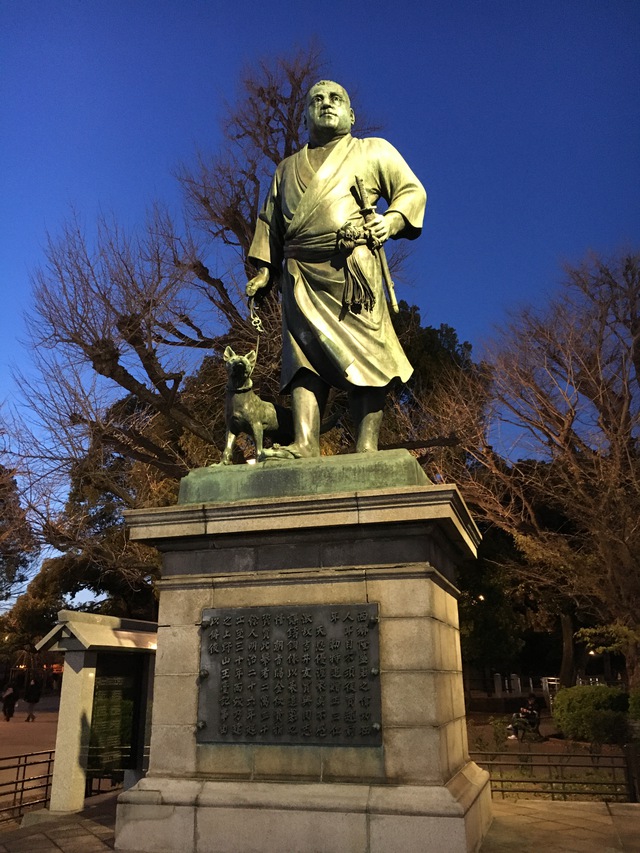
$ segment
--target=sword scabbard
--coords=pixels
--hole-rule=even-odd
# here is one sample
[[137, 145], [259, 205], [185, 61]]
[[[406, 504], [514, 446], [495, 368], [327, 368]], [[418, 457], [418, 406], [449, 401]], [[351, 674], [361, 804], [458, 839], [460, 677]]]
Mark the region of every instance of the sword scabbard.
[[[375, 252], [380, 258], [383, 279], [389, 304], [393, 313], [398, 313], [399, 309], [395, 293], [395, 287], [392, 280], [384, 248], [381, 244]], [[368, 193], [361, 177], [357, 176], [355, 179], [357, 192], [359, 197], [361, 206], [360, 211], [366, 223], [372, 220], [376, 214], [375, 206], [370, 205]]]

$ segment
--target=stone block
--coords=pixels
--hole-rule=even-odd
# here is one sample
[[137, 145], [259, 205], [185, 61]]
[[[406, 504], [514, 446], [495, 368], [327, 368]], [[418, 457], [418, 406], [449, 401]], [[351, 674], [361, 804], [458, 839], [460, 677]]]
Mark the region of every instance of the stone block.
[[445, 778], [450, 778], [456, 773], [469, 761], [468, 754], [466, 737], [463, 733], [464, 724], [464, 720], [452, 720], [440, 729], [441, 736], [443, 768], [445, 772]]
[[298, 573], [288, 573], [275, 578], [271, 576], [267, 579], [256, 576], [255, 583], [240, 586], [215, 583], [213, 607], [219, 608], [232, 607], [255, 607], [308, 605], [359, 604], [367, 601], [366, 592], [365, 572], [337, 572], [325, 573], [317, 576], [317, 583], [311, 577], [302, 582]]
[[321, 851], [325, 853], [344, 853], [349, 850], [364, 851], [367, 843], [366, 822], [367, 786], [353, 785], [263, 783], [256, 782], [247, 784], [231, 783], [226, 784], [206, 783], [199, 798], [200, 811], [198, 816], [197, 853], [251, 853], [273, 853], [285, 851]]
[[432, 610], [432, 614], [434, 618], [448, 624], [448, 610], [447, 599], [452, 597], [440, 587], [435, 583], [433, 587]]
[[191, 576], [247, 572], [255, 571], [256, 565], [256, 547], [245, 547], [226, 541], [219, 543], [219, 547], [215, 549], [194, 550], [169, 552], [164, 555], [163, 562], [163, 576]]
[[433, 655], [432, 668], [438, 671], [444, 670], [443, 657], [443, 647], [446, 642], [447, 634], [447, 626], [437, 619], [430, 620], [431, 625], [430, 629], [431, 631]]
[[370, 790], [368, 805], [369, 814], [412, 815], [429, 815], [441, 817], [459, 817], [463, 815], [463, 810], [446, 786], [438, 785], [425, 786], [420, 784], [410, 786], [372, 786]]
[[452, 717], [457, 718], [464, 717], [466, 713], [463, 682], [461, 678], [454, 675], [451, 682], [452, 700]]
[[338, 539], [328, 538], [321, 544], [321, 565], [329, 567], [334, 566], [358, 566], [367, 565], [386, 566], [424, 563], [425, 559], [424, 537], [415, 530], [413, 537], [407, 530], [406, 535], [397, 536], [397, 530], [394, 535], [389, 534], [385, 535], [385, 531], [375, 531], [379, 535], [366, 537], [354, 529], [345, 535], [344, 531]]
[[321, 548], [319, 542], [305, 542], [292, 544], [279, 544], [275, 546], [265, 546], [257, 550], [255, 565], [256, 571], [278, 571], [292, 569], [296, 570], [317, 569], [321, 564], [320, 552]]
[[142, 849], [147, 853], [176, 853], [176, 851], [195, 851], [195, 816], [196, 810], [194, 806], [185, 806], [133, 803], [119, 803], [117, 811], [115, 849], [125, 851]]
[[197, 709], [198, 697], [196, 675], [155, 675], [154, 690], [152, 710], [152, 725], [175, 725], [179, 723], [195, 726], [197, 719]]
[[367, 829], [365, 816], [357, 813], [308, 811], [293, 809], [284, 810], [257, 808], [245, 809], [240, 813], [238, 809], [232, 808], [200, 809], [197, 816], [197, 853], [282, 853], [286, 851], [320, 851], [324, 853], [345, 853], [349, 851], [365, 851], [367, 847]]
[[253, 747], [236, 744], [196, 744], [196, 768], [197, 772], [209, 778], [244, 779], [250, 779], [253, 775]]
[[368, 600], [381, 602], [381, 617], [430, 617], [433, 613], [434, 585], [427, 570], [423, 569], [424, 576], [416, 578], [407, 578], [400, 575], [380, 580], [368, 578], [367, 583]]
[[490, 795], [489, 773], [473, 762], [467, 762], [447, 783], [446, 788], [449, 793], [459, 805], [464, 814], [468, 814], [470, 809], [487, 793]]
[[390, 853], [390, 851], [424, 851], [430, 853], [467, 853], [467, 847], [464, 822], [462, 818], [410, 815], [371, 815], [369, 836], [370, 840], [369, 853]]
[[261, 780], [284, 779], [289, 780], [321, 781], [322, 761], [322, 747], [303, 746], [257, 745], [252, 747], [254, 758], [254, 779]]
[[161, 583], [161, 593], [159, 603], [158, 625], [163, 627], [170, 626], [192, 626], [200, 621], [203, 608], [211, 607], [213, 592], [213, 582], [203, 579], [195, 586], [169, 586]]
[[358, 782], [364, 784], [384, 779], [384, 751], [379, 748], [346, 748], [324, 748], [322, 752], [322, 781], [327, 782]]
[[383, 727], [385, 759], [385, 773], [387, 782], [397, 784], [441, 784], [445, 781], [441, 761], [441, 740], [439, 728], [430, 727], [405, 727], [401, 728]]
[[203, 782], [199, 780], [164, 777], [158, 778], [143, 777], [134, 788], [123, 792], [118, 799], [118, 802], [137, 802], [144, 803], [156, 801], [173, 805], [194, 805], [201, 794], [203, 786]]
[[447, 672], [438, 672], [434, 674], [434, 686], [436, 705], [436, 715], [438, 724], [441, 725], [451, 720], [453, 716], [453, 704], [452, 685], [456, 677], [453, 673]]
[[369, 790], [367, 786], [357, 785], [317, 784], [310, 783], [302, 784], [279, 782], [253, 782], [249, 783], [231, 782], [204, 782], [197, 802], [204, 807], [220, 808], [231, 806], [258, 809], [294, 810], [306, 812], [319, 811], [337, 812], [342, 810], [363, 813], [367, 810], [367, 803]]
[[391, 672], [383, 671], [381, 676], [382, 700], [382, 718], [384, 726], [429, 726], [441, 724], [442, 718], [438, 710], [438, 703], [436, 674], [429, 672]]
[[381, 669], [386, 670], [428, 670], [438, 668], [434, 645], [434, 635], [438, 632], [440, 625], [427, 618], [383, 618], [380, 622], [380, 651]]
[[194, 725], [157, 725], [152, 727], [150, 754], [150, 765], [149, 772], [150, 776], [157, 775], [177, 776], [193, 774], [196, 766], [196, 747]]
[[455, 640], [455, 668], [458, 672], [462, 673], [463, 666], [462, 665], [462, 657], [461, 650], [460, 635], [458, 631]]
[[202, 511], [202, 507], [187, 507], [164, 507], [145, 509], [125, 510], [124, 515], [129, 531], [130, 538], [135, 541], [152, 541], [158, 538], [187, 537], [200, 537], [206, 533], [206, 518]]
[[156, 675], [185, 674], [195, 674], [199, 671], [201, 630], [194, 625], [179, 627], [158, 627], [157, 646], [155, 671]]
[[452, 626], [443, 624], [440, 631], [441, 647], [441, 661], [442, 669], [457, 672], [461, 671], [459, 664], [460, 660], [459, 643], [459, 631]]
[[446, 601], [446, 609], [447, 621], [449, 625], [456, 629], [459, 629], [459, 614], [457, 597], [448, 595]]

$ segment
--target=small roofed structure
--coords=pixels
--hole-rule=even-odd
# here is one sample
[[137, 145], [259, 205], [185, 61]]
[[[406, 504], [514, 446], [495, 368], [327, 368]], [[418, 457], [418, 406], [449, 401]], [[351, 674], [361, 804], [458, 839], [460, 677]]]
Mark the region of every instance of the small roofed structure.
[[56, 742], [56, 751], [49, 811], [31, 814], [46, 817], [80, 811], [84, 806], [88, 762], [94, 772], [99, 772], [105, 755], [120, 756], [125, 746], [127, 755], [125, 763], [117, 766], [125, 768], [125, 784], [131, 784], [142, 775], [144, 750], [150, 728], [150, 716], [157, 633], [156, 623], [61, 609], [58, 614], [58, 623], [37, 645], [37, 649], [63, 652], [65, 656]]
[[113, 617], [77, 611], [61, 610], [58, 614], [58, 623], [36, 646], [37, 651], [84, 651], [107, 652], [122, 651], [155, 652], [157, 645], [157, 623]]

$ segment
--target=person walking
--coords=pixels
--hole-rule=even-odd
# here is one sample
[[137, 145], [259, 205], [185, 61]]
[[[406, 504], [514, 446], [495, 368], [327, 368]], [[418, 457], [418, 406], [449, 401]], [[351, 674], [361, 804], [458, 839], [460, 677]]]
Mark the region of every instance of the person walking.
[[2, 709], [6, 722], [10, 721], [14, 714], [16, 702], [18, 698], [17, 691], [10, 683], [2, 694]]
[[26, 722], [35, 721], [34, 707], [39, 701], [41, 694], [41, 689], [40, 685], [36, 680], [32, 678], [25, 690], [24, 699], [27, 705], [27, 709], [28, 713], [26, 718]]

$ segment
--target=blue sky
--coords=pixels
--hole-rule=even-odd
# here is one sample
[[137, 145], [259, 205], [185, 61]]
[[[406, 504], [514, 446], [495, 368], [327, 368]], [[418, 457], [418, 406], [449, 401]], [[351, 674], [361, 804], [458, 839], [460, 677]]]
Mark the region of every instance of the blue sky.
[[103, 210], [133, 226], [156, 197], [177, 206], [180, 194], [170, 172], [200, 149], [211, 150], [219, 144], [219, 122], [225, 101], [233, 101], [239, 74], [248, 63], [306, 46], [314, 36], [324, 49], [327, 75], [357, 92], [357, 101], [405, 157], [427, 188], [429, 199], [423, 236], [412, 248], [407, 287], [399, 283], [399, 295], [420, 306], [426, 324], [449, 323], [480, 352], [482, 342], [510, 309], [527, 300], [539, 304], [560, 279], [562, 262], [578, 263], [589, 249], [606, 254], [640, 243], [640, 4], [635, 0], [431, 0], [421, 2], [240, 2], [191, 0], [0, 0], [0, 290], [0, 401], [12, 395], [9, 365], [24, 363], [22, 313], [30, 301], [29, 272], [41, 262], [46, 230], [55, 234], [72, 205], [90, 222]]

